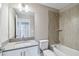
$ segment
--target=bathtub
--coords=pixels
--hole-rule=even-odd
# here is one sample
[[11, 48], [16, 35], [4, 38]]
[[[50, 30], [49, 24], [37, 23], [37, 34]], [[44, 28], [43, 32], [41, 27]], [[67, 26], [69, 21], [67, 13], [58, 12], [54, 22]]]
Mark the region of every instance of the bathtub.
[[53, 44], [55, 45], [51, 45], [51, 48], [57, 56], [79, 56], [79, 51], [68, 47], [61, 44]]

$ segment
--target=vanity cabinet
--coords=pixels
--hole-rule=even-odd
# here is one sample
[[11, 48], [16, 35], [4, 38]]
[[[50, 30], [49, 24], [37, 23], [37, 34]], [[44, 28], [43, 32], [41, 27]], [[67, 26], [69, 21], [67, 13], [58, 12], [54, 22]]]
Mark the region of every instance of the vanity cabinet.
[[3, 52], [3, 56], [39, 56], [40, 55], [39, 52], [39, 47], [37, 46], [32, 47], [24, 48], [13, 50]]

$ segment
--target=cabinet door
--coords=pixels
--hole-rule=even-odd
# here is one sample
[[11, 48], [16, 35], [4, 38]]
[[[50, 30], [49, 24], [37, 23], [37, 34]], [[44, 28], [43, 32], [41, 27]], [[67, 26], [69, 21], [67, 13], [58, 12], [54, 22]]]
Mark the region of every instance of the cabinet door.
[[11, 50], [13, 51], [9, 51], [3, 52], [3, 56], [21, 56], [22, 54], [21, 50]]
[[39, 56], [40, 55], [39, 51], [39, 47], [37, 46], [33, 46], [35, 47], [26, 48], [25, 51], [24, 55], [27, 56]]
[[2, 56], [2, 53], [0, 53], [0, 56]]
[[3, 56], [39, 56], [40, 54], [39, 55], [39, 50], [38, 46], [33, 46], [35, 47], [24, 48], [15, 50], [3, 52]]

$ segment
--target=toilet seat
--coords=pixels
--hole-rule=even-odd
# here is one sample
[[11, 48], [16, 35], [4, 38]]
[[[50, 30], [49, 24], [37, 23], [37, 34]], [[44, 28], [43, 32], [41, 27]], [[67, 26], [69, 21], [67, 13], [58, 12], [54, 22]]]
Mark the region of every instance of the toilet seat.
[[44, 56], [55, 56], [55, 53], [53, 51], [49, 50], [44, 50], [43, 53]]

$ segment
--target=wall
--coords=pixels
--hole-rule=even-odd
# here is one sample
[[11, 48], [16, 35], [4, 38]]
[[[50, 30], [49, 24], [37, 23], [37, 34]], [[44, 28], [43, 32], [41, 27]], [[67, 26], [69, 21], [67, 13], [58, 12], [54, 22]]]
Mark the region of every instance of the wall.
[[31, 7], [33, 8], [30, 10], [33, 10], [35, 14], [35, 38], [38, 39], [48, 39], [48, 9], [42, 6], [38, 5], [32, 5]]
[[50, 11], [48, 12], [49, 18], [49, 23], [48, 30], [48, 34], [49, 44], [51, 45], [52, 44], [59, 43], [59, 31], [58, 33], [59, 25], [59, 13], [54, 12]]
[[[34, 12], [35, 18], [35, 39], [48, 39], [48, 25], [49, 19], [48, 14], [48, 10], [55, 12], [58, 12], [58, 10], [44, 6], [43, 6], [39, 4], [28, 4], [30, 8], [31, 11]], [[17, 8], [16, 5], [18, 4], [11, 4], [13, 5], [9, 5], [14, 7]], [[11, 25], [13, 26], [12, 23]]]
[[8, 19], [9, 21], [9, 28], [8, 31], [9, 29], [8, 35], [9, 33], [9, 39], [16, 37], [15, 36], [15, 20], [14, 22], [15, 18], [15, 15], [16, 17], [15, 13], [12, 8], [9, 8], [9, 15], [8, 13], [9, 17]]
[[60, 21], [59, 25], [59, 29], [62, 30], [59, 34], [59, 39], [61, 43], [69, 47], [79, 50], [79, 5], [75, 5], [77, 6], [73, 6], [73, 7], [66, 10], [62, 12], [60, 12], [60, 18], [59, 23]]
[[6, 4], [2, 4], [1, 12], [0, 17], [0, 46], [1, 44], [1, 43], [7, 40], [8, 40], [8, 5]]

